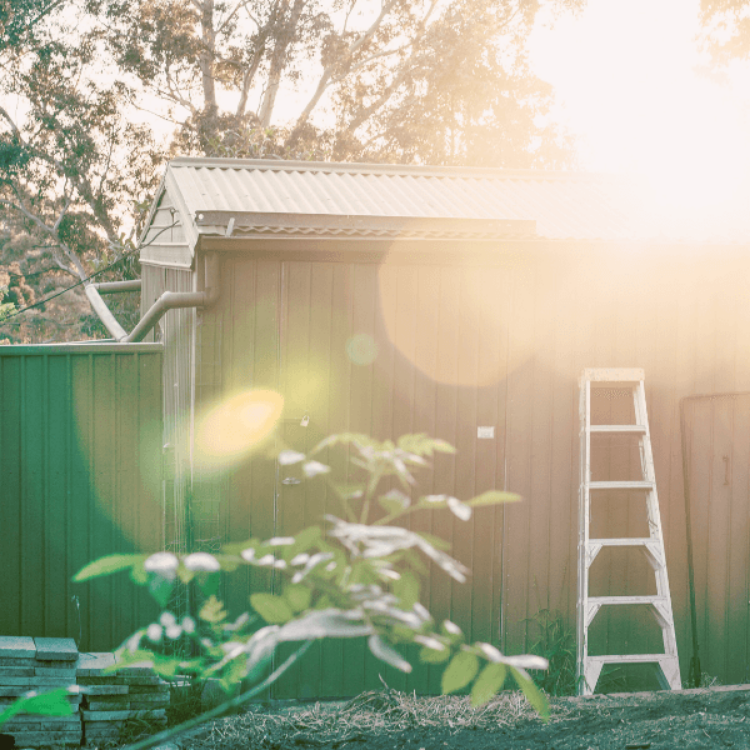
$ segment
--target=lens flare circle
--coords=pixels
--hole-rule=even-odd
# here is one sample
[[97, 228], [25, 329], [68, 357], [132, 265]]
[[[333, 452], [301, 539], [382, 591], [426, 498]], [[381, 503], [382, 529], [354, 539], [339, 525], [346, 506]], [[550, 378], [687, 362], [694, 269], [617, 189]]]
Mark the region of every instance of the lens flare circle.
[[261, 443], [270, 435], [280, 418], [283, 407], [283, 397], [275, 391], [254, 389], [235, 394], [223, 400], [206, 412], [196, 425], [196, 436], [195, 443], [197, 456], [204, 468], [220, 467], [236, 461], [246, 455]]

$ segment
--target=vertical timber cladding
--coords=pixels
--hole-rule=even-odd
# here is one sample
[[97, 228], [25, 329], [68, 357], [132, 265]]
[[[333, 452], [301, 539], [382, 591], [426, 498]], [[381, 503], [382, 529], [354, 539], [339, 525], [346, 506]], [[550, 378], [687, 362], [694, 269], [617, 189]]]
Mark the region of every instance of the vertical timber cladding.
[[[681, 665], [687, 675], [690, 647], [685, 525], [678, 405], [680, 398], [694, 393], [750, 389], [750, 307], [741, 305], [750, 262], [726, 248], [578, 249], [508, 253], [493, 266], [402, 265], [262, 259], [240, 254], [224, 254], [222, 300], [198, 328], [199, 372], [210, 372], [212, 394], [247, 387], [273, 388], [285, 394], [284, 441], [297, 448], [309, 448], [323, 436], [345, 430], [365, 431], [381, 438], [424, 430], [458, 445], [457, 457], [438, 456], [433, 471], [420, 476], [420, 490], [467, 498], [492, 486], [520, 493], [524, 501], [502, 508], [484, 509], [466, 524], [447, 514], [412, 516], [412, 525], [449, 539], [457, 556], [475, 572], [468, 584], [459, 587], [434, 570], [425, 589], [425, 601], [438, 618], [453, 617], [472, 638], [493, 641], [509, 654], [530, 650], [540, 638], [539, 612], [556, 611], [572, 630], [575, 622], [575, 577], [578, 476], [578, 375], [584, 367], [644, 367], [646, 392]], [[292, 533], [338, 509], [336, 501], [316, 482], [278, 485], [274, 466], [258, 457], [227, 478], [222, 524], [228, 540]], [[378, 672], [393, 686], [437, 693], [439, 670], [420, 669], [406, 679], [367, 658], [363, 644], [324, 643], [304, 669], [278, 685], [278, 696], [344, 696], [378, 685]], [[600, 653], [642, 653], [650, 622], [645, 612], [623, 620], [601, 612], [591, 635]], [[636, 593], [643, 561], [600, 554], [591, 581], [617, 593]], [[637, 498], [607, 498], [597, 512], [603, 537], [642, 534]], [[746, 517], [738, 531], [703, 547], [702, 565], [722, 541], [732, 569], [749, 555]], [[247, 608], [247, 592], [274, 585], [265, 573], [247, 571], [226, 592], [232, 608]], [[703, 637], [722, 653], [714, 673], [724, 682], [730, 679], [726, 663], [737, 634], [711, 623]], [[738, 607], [737, 583], [731, 583], [712, 605], [722, 614]], [[622, 452], [604, 446], [596, 467], [607, 475], [633, 466], [613, 464], [611, 457]], [[477, 439], [478, 426], [496, 426], [494, 440]], [[596, 409], [618, 411], [616, 393]], [[716, 265], [716, 252], [725, 253], [728, 262]], [[299, 427], [305, 412], [311, 417], [308, 428]], [[210, 335], [210, 347], [200, 345], [202, 335]]]
[[[194, 380], [192, 368], [195, 324], [198, 318], [194, 309], [178, 309], [168, 311], [147, 339], [165, 342], [163, 365], [164, 428], [161, 446], [165, 468], [164, 497], [165, 519], [165, 548], [177, 552], [183, 552], [187, 549], [189, 532], [187, 498], [191, 479], [190, 456], [190, 442]], [[142, 263], [142, 278], [141, 315], [143, 316], [164, 292], [189, 292], [195, 289], [194, 273], [189, 269], [170, 268]], [[171, 605], [180, 609], [185, 602], [175, 601]]]
[[[444, 492], [467, 498], [493, 487], [503, 488], [505, 400], [508, 360], [509, 279], [497, 269], [353, 263], [261, 260], [226, 255], [222, 267], [223, 290], [218, 309], [198, 328], [199, 373], [203, 373], [206, 349], [201, 339], [223, 327], [221, 354], [224, 389], [228, 392], [244, 387], [270, 388], [284, 393], [283, 441], [290, 446], [307, 451], [328, 434], [350, 430], [365, 432], [382, 439], [420, 431], [444, 438], [461, 449], [456, 457], [438, 455], [433, 470], [419, 475], [419, 491], [424, 494]], [[476, 572], [471, 581], [462, 587], [437, 570], [425, 583], [424, 599], [438, 618], [454, 618], [474, 639], [498, 642], [502, 565], [501, 552], [503, 508], [480, 508], [467, 524], [444, 512], [410, 516], [411, 527], [440, 535], [452, 543], [456, 555]], [[323, 481], [285, 485], [270, 462], [260, 458], [230, 476], [225, 524], [230, 540], [290, 534], [341, 510], [336, 498], [327, 493]], [[317, 697], [350, 695], [380, 686], [379, 673], [393, 686], [425, 693], [439, 693], [440, 669], [419, 668], [408, 678], [371, 659], [363, 642], [322, 643], [302, 668], [277, 685], [277, 696]], [[267, 575], [254, 570], [227, 591], [229, 607], [246, 608], [248, 591], [273, 586]], [[477, 425], [495, 427], [495, 439], [477, 440]], [[342, 457], [334, 453], [326, 459], [341, 471]], [[309, 426], [300, 426], [304, 416], [309, 415]]]
[[0, 632], [4, 634], [76, 638], [82, 651], [112, 650], [155, 613], [150, 598], [123, 574], [83, 584], [72, 583], [72, 576], [86, 564], [103, 555], [163, 548], [161, 494], [161, 347], [154, 344], [76, 344], [60, 346], [0, 346], [0, 521], [4, 566], [0, 603]]
[[[750, 677], [750, 515], [750, 491], [747, 462], [750, 451], [750, 392], [743, 395], [713, 396], [687, 400], [685, 404], [685, 436], [690, 495], [698, 641], [701, 670], [711, 676], [718, 675], [729, 684], [745, 684]], [[688, 647], [692, 656], [692, 642]]]

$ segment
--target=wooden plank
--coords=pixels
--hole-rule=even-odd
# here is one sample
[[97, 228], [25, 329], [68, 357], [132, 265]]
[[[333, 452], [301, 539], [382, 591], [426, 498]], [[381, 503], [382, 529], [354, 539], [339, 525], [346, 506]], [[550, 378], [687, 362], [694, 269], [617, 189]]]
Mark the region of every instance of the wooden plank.
[[529, 583], [528, 617], [531, 619], [526, 650], [530, 650], [539, 638], [539, 613], [553, 608], [553, 598], [559, 592], [552, 592], [550, 586], [550, 574], [552, 566], [558, 563], [550, 558], [551, 535], [558, 533], [552, 530], [551, 520], [552, 512], [551, 474], [552, 452], [551, 438], [553, 426], [550, 419], [553, 411], [555, 330], [554, 321], [559, 314], [554, 298], [558, 279], [546, 269], [537, 266], [534, 288], [535, 319], [534, 323], [535, 363], [533, 374], [533, 398], [530, 413], [530, 429], [533, 452], [528, 496], [530, 531], [528, 555]]
[[555, 275], [557, 281], [551, 293], [552, 303], [549, 313], [551, 317], [549, 324], [554, 329], [553, 378], [551, 397], [551, 450], [550, 463], [551, 503], [550, 510], [554, 518], [554, 531], [550, 534], [549, 549], [550, 604], [553, 613], [558, 613], [566, 627], [575, 632], [576, 601], [577, 519], [578, 489], [578, 393], [575, 342], [575, 326], [570, 325], [569, 318], [577, 309], [571, 298], [572, 286], [579, 270], [573, 265], [561, 262], [550, 266], [547, 273]]
[[[311, 328], [311, 263], [283, 262], [282, 268], [281, 310], [280, 319], [280, 359], [279, 368], [280, 390], [284, 397], [283, 421], [278, 430], [284, 446], [303, 453], [307, 452], [306, 440], [308, 428], [299, 426], [305, 414], [309, 413], [313, 403], [310, 384], [314, 376], [309, 367], [309, 359]], [[294, 536], [306, 527], [305, 520], [309, 498], [308, 483], [304, 478], [301, 465], [278, 468], [282, 481], [278, 488], [276, 534], [280, 536]], [[311, 674], [309, 658], [303, 665], [295, 665], [274, 685], [273, 692], [276, 698], [312, 697], [314, 693], [313, 683], [307, 681], [306, 675]], [[294, 652], [296, 646], [291, 644], [278, 650], [277, 660], [281, 662]], [[284, 484], [282, 480], [289, 477], [299, 480], [299, 485]], [[281, 589], [283, 582], [280, 576], [275, 583]]]
[[[198, 413], [220, 395], [233, 393], [253, 387], [255, 381], [256, 315], [257, 262], [253, 259], [232, 257], [225, 259], [222, 270], [222, 277], [227, 293], [221, 296], [215, 309], [205, 314], [198, 330], [199, 339], [197, 371], [201, 379], [196, 385], [196, 397]], [[222, 525], [228, 542], [240, 542], [251, 538], [255, 532], [253, 528], [255, 505], [249, 491], [252, 486], [255, 461], [245, 461], [227, 473], [226, 481], [227, 501]], [[226, 602], [231, 612], [239, 614], [247, 609], [247, 593], [252, 585], [250, 568], [234, 572], [225, 589]], [[204, 342], [203, 335], [208, 327], [223, 330], [220, 340], [213, 347]], [[221, 362], [214, 362], [217, 356], [221, 357]], [[200, 481], [215, 481], [208, 477]]]
[[[459, 420], [457, 390], [454, 384], [458, 378], [458, 363], [455, 354], [459, 345], [460, 288], [456, 274], [453, 269], [441, 268], [439, 282], [440, 301], [437, 310], [439, 335], [436, 361], [440, 377], [436, 386], [435, 423], [435, 435], [456, 447], [458, 435], [457, 428]], [[431, 564], [430, 569], [431, 586], [430, 593], [431, 611], [437, 623], [447, 619], [461, 620], [460, 613], [453, 609], [451, 598], [452, 589], [451, 578]], [[456, 485], [456, 457], [448, 454], [440, 454], [434, 458], [434, 489], [441, 494], [454, 494]], [[453, 532], [454, 520], [451, 513], [436, 513], [433, 518], [433, 534], [453, 544], [455, 540]], [[441, 692], [441, 668], [429, 670], [429, 692], [436, 695]]]
[[[500, 346], [505, 320], [502, 299], [502, 275], [495, 270], [491, 272], [471, 270], [467, 274], [476, 293], [479, 317], [477, 328], [477, 382], [475, 386], [475, 422], [469, 425], [473, 428], [471, 438], [475, 448], [473, 486], [461, 499], [467, 499], [486, 490], [502, 489], [502, 483], [498, 484], [497, 444], [504, 439], [502, 426], [499, 422], [499, 385], [505, 377], [505, 353]], [[472, 576], [468, 584], [472, 586], [472, 638], [483, 642], [499, 643], [499, 607], [494, 595], [501, 584], [496, 575], [496, 560], [502, 553], [496, 520], [499, 509], [493, 506], [475, 509], [473, 516], [473, 547]], [[494, 439], [478, 439], [478, 426], [494, 426]]]
[[[278, 358], [280, 325], [281, 264], [270, 261], [258, 262], [255, 291], [256, 309], [254, 342], [253, 387], [280, 391]], [[251, 484], [249, 488], [248, 503], [252, 497], [252, 535], [261, 539], [268, 539], [276, 534], [275, 516], [276, 512], [276, 479], [275, 464], [262, 457], [253, 458]], [[250, 569], [250, 591], [266, 591], [273, 588], [272, 576], [264, 570]]]
[[534, 397], [533, 388], [536, 354], [535, 336], [534, 269], [528, 265], [515, 269], [514, 279], [512, 317], [513, 323], [510, 333], [510, 359], [508, 383], [507, 462], [507, 485], [509, 490], [521, 494], [524, 500], [506, 508], [506, 548], [504, 577], [506, 625], [505, 648], [510, 653], [520, 653], [528, 650], [529, 602], [532, 586], [529, 565], [533, 535], [531, 527], [531, 472], [532, 436], [530, 428], [532, 421]]
[[[308, 451], [329, 434], [331, 402], [330, 386], [331, 372], [331, 331], [334, 312], [331, 305], [334, 277], [333, 264], [311, 264], [310, 299], [309, 370], [311, 377], [308, 408], [310, 420], [306, 429], [307, 433], [305, 444]], [[319, 477], [307, 488], [307, 499], [304, 511], [305, 527], [323, 523], [327, 513], [341, 514], [340, 505], [327, 489], [327, 482]], [[300, 697], [309, 698], [322, 696], [324, 676], [329, 667], [329, 662], [324, 657], [322, 644], [318, 642], [307, 654], [304, 672], [304, 681], [300, 688]]]
[[720, 674], [724, 672], [728, 651], [733, 651], [733, 646], [726, 638], [726, 620], [729, 603], [729, 562], [730, 556], [732, 484], [729, 476], [731, 465], [733, 423], [732, 404], [730, 399], [718, 399], [712, 402], [712, 431], [713, 441], [711, 454], [710, 485], [710, 506], [708, 514], [708, 539], [707, 604], [709, 655], [705, 669], [711, 674]]
[[[457, 420], [455, 428], [456, 439], [455, 476], [453, 492], [457, 498], [468, 499], [476, 494], [477, 429], [478, 424], [477, 389], [479, 378], [479, 329], [485, 324], [483, 307], [477, 274], [471, 269], [460, 269], [458, 338], [455, 353], [457, 361], [456, 396]], [[474, 546], [476, 519], [476, 514], [466, 521], [453, 517], [453, 534], [452, 555], [470, 570], [474, 571], [466, 583], [452, 582], [451, 609], [453, 618], [464, 631], [469, 641], [475, 640], [474, 603], [474, 589], [476, 577], [487, 573], [475, 569], [477, 557], [483, 551]]]
[[749, 576], [748, 561], [748, 551], [750, 547], [750, 487], [747, 471], [742, 470], [746, 456], [750, 455], [750, 397], [746, 396], [731, 400], [733, 423], [733, 433], [729, 456], [729, 477], [731, 498], [727, 556], [728, 583], [727, 587], [726, 626], [724, 637], [725, 664], [722, 675], [728, 684], [740, 684], [745, 681], [748, 671], [747, 635], [748, 629], [748, 580]]
[[[511, 312], [510, 292], [511, 288], [508, 270], [501, 268], [494, 275], [497, 298], [497, 318], [493, 340], [488, 341], [487, 346], [497, 352], [497, 380], [494, 386], [497, 430], [494, 445], [494, 485], [496, 489], [508, 490], [505, 468], [507, 448], [506, 442], [507, 436], [506, 422], [508, 405], [507, 390], [509, 371], [509, 336]], [[492, 590], [493, 642], [497, 641], [501, 650], [505, 650], [504, 588], [505, 530], [504, 526], [506, 509], [503, 505], [493, 507], [492, 518], [494, 554], [492, 568]]]
[[[418, 268], [415, 297], [414, 394], [413, 421], [411, 428], [414, 432], [435, 436], [437, 429], [437, 416], [436, 412], [438, 353], [440, 334], [438, 323], [438, 312], [440, 301], [440, 270], [436, 268]], [[429, 694], [433, 668], [426, 664], [421, 664], [417, 658], [418, 652], [415, 648], [413, 660], [414, 671], [405, 682], [406, 690], [416, 690], [418, 694]], [[434, 460], [430, 469], [418, 473], [418, 486], [417, 491], [419, 496], [440, 493], [440, 488], [435, 485]], [[421, 512], [412, 515], [411, 528], [418, 532], [434, 533], [434, 512]], [[428, 575], [421, 578], [421, 601], [431, 612], [432, 582]]]
[[[328, 383], [328, 433], [332, 435], [350, 430], [351, 396], [351, 373], [353, 366], [347, 355], [347, 343], [353, 332], [352, 320], [354, 287], [354, 270], [352, 265], [332, 264], [332, 278], [329, 302], [331, 312], [330, 335], [330, 371]], [[349, 665], [345, 661], [344, 642], [340, 640], [327, 640], [322, 643], [321, 659], [325, 666], [321, 678], [321, 697], [341, 697], [345, 695], [344, 675]], [[342, 481], [347, 482], [347, 455], [345, 450], [330, 450], [323, 453], [319, 460], [332, 466], [332, 474]], [[338, 500], [329, 499], [333, 504], [331, 509], [336, 513], [342, 512], [338, 507]]]
[[[409, 400], [409, 373], [412, 367], [408, 350], [400, 349], [405, 343], [402, 329], [404, 318], [401, 302], [401, 288], [404, 284], [411, 285], [414, 269], [409, 267], [396, 269], [386, 263], [377, 270], [376, 290], [373, 321], [366, 335], [371, 335], [374, 347], [370, 355], [375, 357], [372, 363], [372, 410], [371, 435], [379, 440], [396, 439], [405, 432], [411, 432], [412, 409]], [[380, 678], [381, 674], [390, 687], [403, 691], [407, 684], [405, 675], [368, 654], [365, 665], [365, 689], [382, 689]], [[389, 478], [381, 483], [379, 492], [384, 493], [398, 484]], [[376, 503], [371, 511], [370, 520], [375, 520], [385, 514]], [[405, 372], [407, 380], [401, 379]], [[401, 277], [402, 270], [406, 276]]]
[[[373, 365], [365, 359], [360, 359], [353, 351], [350, 338], [348, 344], [348, 351], [352, 360], [350, 402], [350, 430], [370, 434], [372, 430]], [[371, 266], [356, 264], [353, 269], [351, 307], [352, 335], [372, 335], [374, 321], [377, 289], [377, 269]], [[343, 695], [350, 696], [356, 695], [362, 691], [367, 683], [368, 675], [366, 668], [369, 652], [366, 646], [359, 638], [353, 641], [347, 640], [344, 645]]]

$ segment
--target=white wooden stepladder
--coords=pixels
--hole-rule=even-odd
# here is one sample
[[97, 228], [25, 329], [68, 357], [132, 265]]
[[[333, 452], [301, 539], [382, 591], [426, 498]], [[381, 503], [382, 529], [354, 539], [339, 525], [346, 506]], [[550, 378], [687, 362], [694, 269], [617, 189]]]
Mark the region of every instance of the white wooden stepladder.
[[[682, 689], [660, 516], [644, 388], [644, 371], [640, 369], [596, 369], [584, 369], [580, 381], [581, 477], [579, 500], [579, 515], [577, 636], [578, 660], [577, 671], [579, 696], [593, 694], [604, 664], [656, 663], [659, 682], [663, 689]], [[664, 650], [663, 654], [617, 655], [590, 656], [588, 652], [588, 629], [602, 606], [647, 604], [662, 631]], [[589, 596], [589, 571], [599, 552], [606, 546], [640, 548], [653, 569], [656, 580], [656, 596]], [[608, 538], [590, 539], [591, 502], [596, 503], [597, 495], [608, 490], [632, 490], [644, 493], [649, 535], [645, 538]], [[642, 478], [638, 481], [591, 481], [591, 441], [600, 435], [638, 435]], [[635, 424], [619, 425], [591, 424], [591, 388], [626, 388], [632, 390], [635, 418]]]

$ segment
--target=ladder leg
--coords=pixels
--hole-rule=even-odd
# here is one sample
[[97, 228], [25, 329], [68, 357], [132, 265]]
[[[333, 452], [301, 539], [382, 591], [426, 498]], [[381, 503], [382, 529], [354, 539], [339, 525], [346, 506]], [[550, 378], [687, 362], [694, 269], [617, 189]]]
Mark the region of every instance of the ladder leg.
[[583, 690], [582, 695], [591, 695], [595, 690], [602, 670], [603, 664], [602, 660], [590, 659], [586, 666], [583, 683]]

